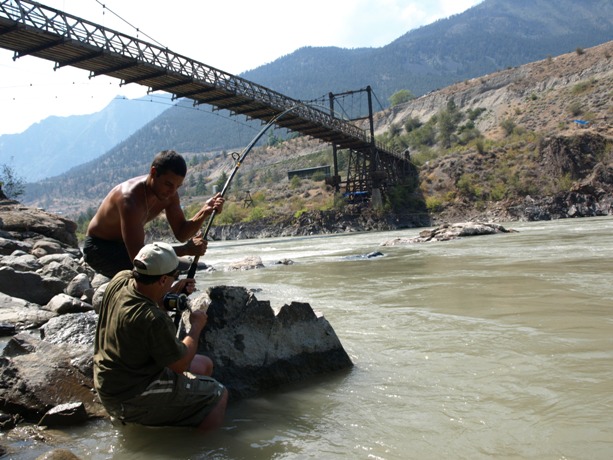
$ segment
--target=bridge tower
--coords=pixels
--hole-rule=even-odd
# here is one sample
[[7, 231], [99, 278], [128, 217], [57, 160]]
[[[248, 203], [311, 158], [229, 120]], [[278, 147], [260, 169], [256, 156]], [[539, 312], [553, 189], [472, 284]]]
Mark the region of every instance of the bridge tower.
[[348, 150], [346, 177], [345, 181], [341, 181], [338, 165], [338, 146], [332, 143], [333, 151], [334, 174], [330, 181], [337, 191], [354, 200], [368, 199], [374, 207], [382, 205], [382, 199], [389, 191], [390, 187], [405, 183], [411, 175], [415, 176], [417, 172], [410, 159], [408, 150], [401, 154], [389, 155], [389, 151], [381, 147], [376, 141], [374, 131], [374, 122], [372, 102], [372, 88], [368, 86], [363, 89], [334, 94], [329, 92], [330, 115], [335, 118], [335, 98], [343, 96], [352, 95], [358, 93], [366, 92], [368, 100], [368, 114], [363, 117], [353, 118], [349, 121], [357, 121], [368, 120], [368, 125], [370, 137], [370, 144], [368, 148], [358, 150], [350, 148]]

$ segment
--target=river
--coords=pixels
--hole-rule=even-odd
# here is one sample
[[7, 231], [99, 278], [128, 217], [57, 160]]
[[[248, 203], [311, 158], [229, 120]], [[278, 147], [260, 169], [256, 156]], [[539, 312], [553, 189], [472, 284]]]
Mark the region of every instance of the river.
[[[346, 459], [613, 459], [613, 287], [611, 267], [613, 248], [613, 217], [503, 224], [519, 232], [466, 238], [445, 242], [385, 247], [379, 244], [395, 237], [417, 236], [419, 229], [389, 232], [211, 243], [204, 261], [221, 270], [197, 275], [198, 285], [237, 285], [259, 289], [256, 298], [270, 301], [275, 309], [293, 300], [307, 302], [328, 319], [355, 365], [351, 370], [303, 382], [266, 395], [230, 404], [223, 429], [205, 437], [186, 429], [115, 427], [103, 420], [81, 428], [53, 432], [64, 446], [82, 458], [95, 459]], [[260, 256], [267, 268], [241, 272], [226, 272], [221, 269], [229, 263], [254, 255]], [[40, 442], [22, 443], [22, 453], [11, 458], [32, 458], [45, 450]], [[374, 251], [383, 252], [382, 257], [360, 257]], [[293, 265], [274, 264], [284, 258], [293, 260]]]

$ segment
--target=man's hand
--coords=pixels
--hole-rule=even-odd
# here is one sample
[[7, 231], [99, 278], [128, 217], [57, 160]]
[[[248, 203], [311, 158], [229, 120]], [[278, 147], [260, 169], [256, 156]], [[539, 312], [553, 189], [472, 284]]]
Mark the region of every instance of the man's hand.
[[181, 279], [174, 283], [170, 291], [171, 293], [178, 294], [184, 293], [189, 296], [191, 294], [196, 291], [195, 279], [191, 278], [187, 278], [185, 279]]
[[201, 231], [198, 231], [198, 233], [184, 244], [183, 247], [182, 255], [203, 256], [206, 252], [208, 241], [204, 237]]
[[214, 209], [216, 213], [221, 213], [223, 209], [223, 205], [225, 201], [225, 200], [221, 195], [221, 193], [217, 193], [217, 194], [213, 196], [213, 197], [206, 201], [205, 207], [208, 207], [208, 214], [210, 214]]
[[206, 314], [203, 310], [195, 310], [190, 312], [190, 316], [189, 320], [190, 322], [191, 328], [196, 330], [198, 334], [200, 333], [206, 324], [208, 318]]

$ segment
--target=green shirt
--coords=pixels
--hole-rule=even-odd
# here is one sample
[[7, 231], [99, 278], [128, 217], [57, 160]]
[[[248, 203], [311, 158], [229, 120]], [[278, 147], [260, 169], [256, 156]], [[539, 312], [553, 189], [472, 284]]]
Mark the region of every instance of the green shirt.
[[120, 402], [131, 398], [143, 392], [165, 367], [183, 357], [187, 350], [186, 346], [176, 338], [175, 326], [168, 314], [159, 308], [155, 302], [137, 291], [135, 282], [130, 271], [121, 271], [113, 278], [107, 287], [101, 304], [96, 333], [94, 352], [94, 385], [99, 394], [107, 400], [111, 399]]

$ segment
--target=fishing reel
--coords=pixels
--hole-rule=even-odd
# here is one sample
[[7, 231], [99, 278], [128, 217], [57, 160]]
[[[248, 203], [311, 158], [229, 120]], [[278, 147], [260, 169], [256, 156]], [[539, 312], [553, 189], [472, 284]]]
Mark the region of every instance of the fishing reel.
[[164, 308], [168, 311], [176, 311], [181, 313], [189, 309], [188, 298], [186, 294], [179, 294], [169, 293], [164, 296], [163, 302]]

